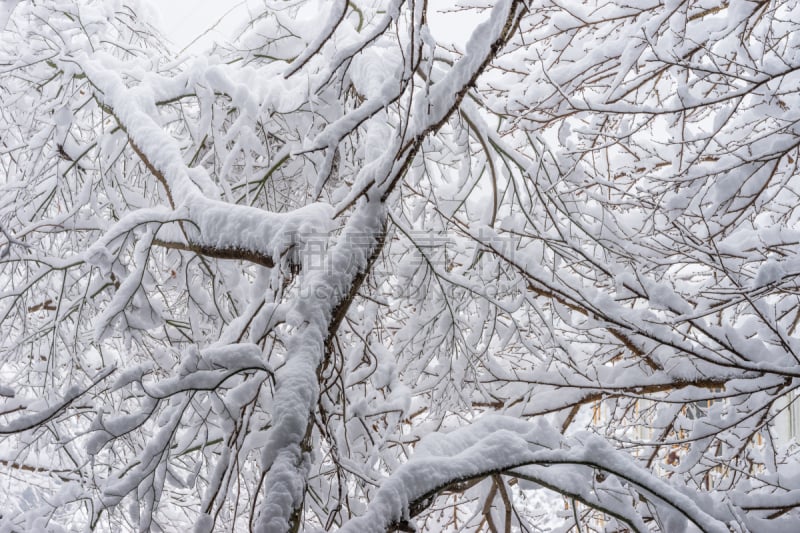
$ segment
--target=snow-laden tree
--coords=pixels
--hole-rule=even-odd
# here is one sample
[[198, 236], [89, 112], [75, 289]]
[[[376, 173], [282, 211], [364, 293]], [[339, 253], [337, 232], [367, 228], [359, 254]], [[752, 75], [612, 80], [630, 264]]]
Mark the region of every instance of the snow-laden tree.
[[175, 56], [149, 24], [149, 5], [125, 1], [0, 1], [0, 301], [0, 405], [1, 529], [5, 530], [306, 531], [462, 530], [467, 531], [790, 531], [800, 518], [800, 470], [790, 441], [776, 438], [776, 426], [792, 406], [800, 380], [799, 287], [800, 6], [797, 1], [562, 2], [554, 0], [463, 1], [442, 17], [463, 25], [465, 9], [480, 21], [464, 46], [445, 43], [427, 24], [442, 1], [265, 1], [233, 43], [200, 57]]

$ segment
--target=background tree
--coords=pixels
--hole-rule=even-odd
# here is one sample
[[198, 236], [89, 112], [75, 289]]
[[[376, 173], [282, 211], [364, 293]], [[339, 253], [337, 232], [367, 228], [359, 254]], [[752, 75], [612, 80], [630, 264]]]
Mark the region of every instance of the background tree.
[[[799, 381], [795, 185], [799, 111], [797, 2], [655, 2], [643, 7], [588, 1], [566, 7], [555, 1], [467, 3], [482, 20], [463, 49], [440, 45], [427, 25], [434, 6], [422, 1], [336, 2], [266, 2], [231, 46], [202, 57], [173, 57], [149, 25], [147, 4], [112, 2], [4, 2], [0, 46], [0, 343], [0, 447], [9, 499], [0, 522], [5, 529], [195, 530], [521, 530], [586, 528], [614, 530], [784, 531], [797, 521], [798, 479], [791, 443], [774, 438], [776, 420], [792, 406]], [[568, 509], [543, 503], [545, 493], [565, 496]]]

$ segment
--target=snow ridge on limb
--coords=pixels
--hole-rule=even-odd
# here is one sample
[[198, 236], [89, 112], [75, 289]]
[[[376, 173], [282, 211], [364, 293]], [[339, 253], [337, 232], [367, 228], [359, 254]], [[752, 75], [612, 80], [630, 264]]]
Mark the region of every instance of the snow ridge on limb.
[[[580, 472], [578, 476], [545, 476], [556, 491], [569, 494], [580, 494], [583, 487], [591, 486], [597, 470], [617, 477], [654, 501], [658, 507], [681, 515], [705, 533], [727, 533], [729, 529], [725, 522], [735, 517], [721, 509], [702, 509], [689, 497], [635, 463], [628, 453], [617, 451], [599, 437], [589, 436], [582, 441], [579, 437], [566, 439], [543, 421], [532, 423], [516, 418], [488, 414], [467, 426], [448, 433], [433, 433], [424, 438], [409, 461], [384, 480], [364, 514], [345, 523], [339, 531], [346, 533], [380, 533], [407, 526], [407, 521], [430, 505], [439, 493], [453, 487], [499, 474], [513, 475], [529, 466], [571, 465], [571, 473]], [[622, 500], [614, 502], [621, 508], [610, 507], [611, 500], [594, 502], [610, 506], [603, 510], [621, 518], [629, 517], [629, 524], [637, 531], [648, 531], [643, 527], [637, 527], [634, 521], [638, 514], [629, 512], [630, 500], [625, 510]], [[609, 490], [617, 491], [619, 487], [609, 484]]]
[[290, 248], [302, 245], [303, 235], [328, 232], [332, 224], [332, 207], [328, 204], [319, 202], [307, 205], [288, 213], [273, 213], [257, 208], [215, 200], [220, 191], [210, 182], [195, 183], [188, 168], [183, 162], [183, 156], [176, 140], [164, 131], [157, 121], [156, 103], [146, 85], [128, 88], [116, 72], [106, 67], [97, 59], [81, 58], [78, 62], [92, 84], [100, 92], [104, 108], [115, 117], [127, 135], [134, 150], [148, 168], [161, 183], [181, 225], [187, 248], [198, 253], [207, 252], [210, 256], [247, 259], [267, 265], [274, 264]]
[[[277, 388], [274, 399], [273, 424], [262, 452], [262, 467], [265, 473], [263, 483], [265, 494], [260, 509], [256, 530], [272, 533], [297, 530], [307, 481], [310, 446], [309, 438], [319, 391], [318, 371], [330, 347], [329, 342], [335, 334], [335, 329], [364, 278], [375, 255], [382, 245], [381, 237], [385, 234], [386, 212], [381, 202], [362, 202], [351, 216], [347, 226], [336, 245], [329, 252], [330, 269], [326, 271], [314, 271], [301, 276], [300, 280], [314, 297], [296, 300], [287, 313], [288, 320], [296, 326], [297, 330], [288, 341], [288, 356], [286, 364], [276, 372]], [[365, 235], [364, 228], [372, 229], [365, 234], [373, 238], [371, 242], [360, 241], [355, 247], [348, 237]], [[197, 531], [206, 531], [199, 525]]]

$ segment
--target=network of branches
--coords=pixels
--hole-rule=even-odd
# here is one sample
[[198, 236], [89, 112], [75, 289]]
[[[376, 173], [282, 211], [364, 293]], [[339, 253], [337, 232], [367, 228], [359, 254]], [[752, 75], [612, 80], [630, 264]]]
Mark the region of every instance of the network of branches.
[[[800, 4], [795, 0], [679, 0], [628, 2], [537, 0], [318, 0], [262, 1], [233, 40], [200, 56], [174, 52], [150, 22], [153, 8], [143, 1], [0, 1], [0, 483], [1, 531], [355, 531], [620, 531], [787, 532], [800, 521], [800, 478], [794, 440], [800, 421], [795, 392], [800, 384], [800, 210]], [[462, 44], [432, 23], [476, 25]]]

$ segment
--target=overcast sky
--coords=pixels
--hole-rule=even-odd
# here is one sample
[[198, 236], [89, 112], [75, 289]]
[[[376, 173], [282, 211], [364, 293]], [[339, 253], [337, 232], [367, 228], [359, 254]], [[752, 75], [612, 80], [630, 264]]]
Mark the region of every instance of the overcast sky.
[[[217, 26], [202, 37], [192, 49], [196, 50], [204, 48], [209, 45], [215, 40], [223, 40], [231, 34], [235, 29], [239, 20], [247, 13], [247, 0], [232, 1], [206, 0], [172, 0], [155, 4], [161, 13], [161, 23], [166, 34], [179, 50], [184, 47], [217, 23]], [[251, 4], [257, 3], [250, 0]]]

